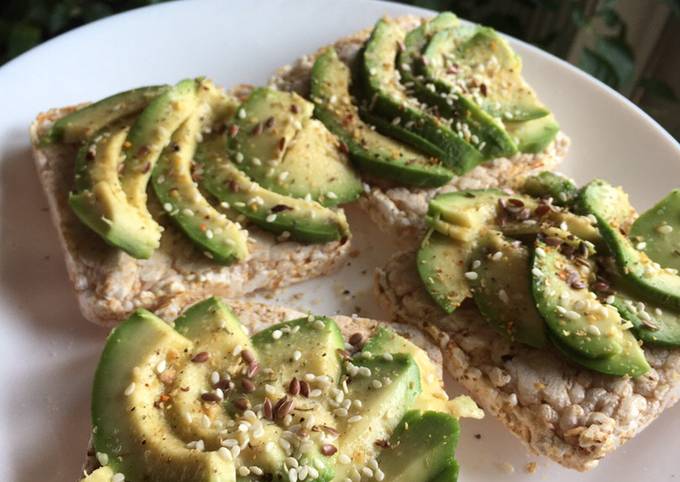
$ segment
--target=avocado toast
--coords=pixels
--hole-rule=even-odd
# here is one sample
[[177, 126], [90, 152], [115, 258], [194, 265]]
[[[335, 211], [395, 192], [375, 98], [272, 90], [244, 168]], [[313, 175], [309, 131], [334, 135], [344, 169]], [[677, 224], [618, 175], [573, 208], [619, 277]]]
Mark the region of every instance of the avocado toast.
[[597, 179], [579, 189], [569, 180], [549, 172], [528, 179], [521, 191], [475, 190], [439, 195], [429, 204], [427, 223], [431, 227], [418, 250], [397, 253], [385, 267], [376, 272], [376, 293], [396, 321], [412, 323], [428, 332], [444, 351], [444, 366], [454, 378], [465, 386], [479, 405], [498, 418], [535, 453], [547, 456], [571, 469], [590, 470], [598, 461], [642, 430], [678, 399], [680, 369], [677, 297], [677, 270], [667, 261], [676, 257], [662, 247], [674, 244], [675, 192], [638, 218], [624, 191]]
[[[426, 229], [423, 219], [429, 200], [439, 193], [474, 188], [515, 187], [530, 174], [557, 166], [566, 155], [569, 140], [543, 105], [527, 116], [544, 116], [532, 120], [510, 119], [489, 108], [490, 114], [462, 95], [459, 100], [441, 72], [416, 72], [428, 54], [433, 58], [444, 55], [434, 47], [447, 48], [456, 43], [445, 37], [463, 31], [472, 46], [480, 45], [468, 59], [500, 47], [513, 64], [502, 72], [511, 72], [524, 90], [536, 96], [520, 77], [521, 63], [504, 39], [490, 29], [464, 25], [452, 14], [446, 12], [429, 19], [411, 16], [381, 19], [373, 28], [339, 40], [333, 44], [280, 69], [269, 83], [279, 89], [295, 91], [317, 103], [317, 115], [346, 145], [352, 159], [364, 176], [366, 193], [358, 202], [381, 229], [398, 237], [405, 245], [414, 246]], [[491, 99], [491, 86], [482, 88], [485, 100]], [[385, 93], [378, 88], [385, 84], [398, 90]], [[387, 94], [385, 111], [380, 111], [381, 100]], [[460, 116], [474, 119], [467, 122], [457, 122]], [[397, 45], [392, 53], [382, 52], [386, 48]], [[372, 48], [373, 57], [367, 59], [366, 51]], [[479, 92], [472, 92], [471, 97], [480, 98]], [[390, 107], [390, 101], [403, 103]], [[381, 81], [384, 69], [390, 70]], [[388, 35], [397, 37], [382, 41]]]
[[[90, 143], [68, 143], [69, 135], [78, 139], [103, 131], [100, 115], [83, 121], [79, 118], [103, 105], [106, 112], [130, 118], [125, 109], [134, 109], [138, 89], [90, 105], [52, 110], [40, 116], [30, 129], [36, 165], [65, 254], [67, 267], [84, 316], [91, 321], [111, 325], [121, 321], [137, 307], [159, 310], [180, 294], [238, 296], [260, 289], [272, 289], [328, 273], [341, 264], [350, 251], [349, 231], [342, 211], [325, 207], [313, 200], [292, 198], [260, 187], [223, 158], [231, 154], [221, 147], [230, 132], [204, 131], [199, 144], [191, 143], [207, 114], [188, 118], [169, 140], [171, 147], [162, 151], [153, 169], [148, 161], [143, 161], [139, 172], [153, 188], [152, 194], [139, 203], [147, 212], [129, 204], [122, 179], [140, 177], [116, 172], [116, 149], [135, 149], [129, 139], [145, 134], [143, 120], [154, 107], [146, 100], [145, 109], [130, 129], [123, 121], [110, 120], [111, 130], [96, 135]], [[208, 88], [219, 101], [212, 115], [230, 116], [228, 111], [258, 94], [249, 86], [239, 86], [226, 95], [206, 80], [181, 81], [174, 89], [194, 84]], [[146, 198], [146, 189], [137, 187], [130, 181], [131, 190]], [[164, 99], [155, 91], [151, 97], [154, 103]], [[248, 222], [248, 232], [242, 229], [242, 222]]]
[[144, 309], [136, 312], [111, 333], [95, 376], [92, 411], [93, 420], [92, 453], [85, 466], [85, 482], [116, 480], [169, 480], [185, 481], [306, 480], [359, 480], [364, 477], [388, 481], [456, 481], [458, 468], [454, 453], [459, 431], [457, 417], [482, 417], [482, 413], [467, 396], [449, 401], [443, 389], [440, 351], [417, 330], [406, 325], [385, 326], [375, 321], [356, 317], [322, 317], [259, 304], [208, 298], [190, 306], [170, 326]]

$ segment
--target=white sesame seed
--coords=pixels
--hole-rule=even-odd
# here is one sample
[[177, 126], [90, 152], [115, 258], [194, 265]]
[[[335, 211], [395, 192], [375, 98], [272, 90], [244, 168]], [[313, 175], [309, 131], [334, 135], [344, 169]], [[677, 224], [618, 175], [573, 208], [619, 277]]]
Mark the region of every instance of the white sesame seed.
[[264, 472], [263, 471], [260, 467], [256, 466], [250, 466], [249, 468], [251, 473], [252, 473], [257, 476], [259, 476], [263, 475]]
[[238, 457], [241, 451], [241, 449], [239, 445], [234, 445], [230, 450], [232, 454], [233, 459], [234, 458]]
[[534, 276], [538, 277], [542, 277], [543, 275], [542, 271], [540, 269], [536, 268], [532, 268], [532, 270], [531, 271]]
[[348, 413], [347, 409], [343, 408], [338, 408], [334, 410], [333, 413], [335, 416], [343, 418], [347, 416], [349, 414]]
[[285, 181], [288, 177], [289, 176], [289, 172], [287, 171], [283, 171], [278, 175], [278, 179], [279, 183], [281, 183]]
[[478, 278], [478, 274], [477, 273], [473, 271], [469, 271], [464, 274], [465, 277], [470, 280], [475, 280]]
[[350, 457], [343, 453], [338, 456], [338, 462], [341, 464], [346, 465], [351, 463], [351, 461]]
[[476, 269], [480, 267], [481, 265], [481, 261], [479, 260], [474, 260], [472, 263], [472, 269]]
[[501, 251], [496, 251], [491, 257], [492, 260], [494, 261], [498, 261], [502, 258], [503, 254]]
[[300, 360], [300, 359], [302, 355], [300, 351], [299, 350], [295, 350], [293, 353], [293, 360], [296, 361]]
[[232, 455], [230, 451], [225, 447], [220, 447], [217, 451], [219, 456], [225, 460], [229, 461], [232, 460]]
[[247, 477], [250, 473], [250, 469], [249, 468], [245, 466], [241, 466], [238, 470], [238, 474], [245, 477], [246, 475]]
[[236, 345], [232, 351], [232, 356], [239, 356], [243, 350], [243, 347], [239, 344], [240, 345]]
[[282, 332], [282, 331], [277, 329], [272, 332], [272, 338], [275, 340], [277, 340], [281, 338], [283, 333]]
[[265, 218], [266, 222], [271, 223], [273, 223], [277, 218], [277, 214], [275, 213], [271, 213]]
[[214, 235], [213, 231], [211, 229], [207, 229], [205, 233], [207, 239], [213, 239]]
[[296, 468], [290, 468], [288, 472], [288, 474], [289, 482], [297, 482], [298, 480], [298, 473]]
[[218, 372], [217, 371], [214, 371], [211, 373], [210, 380], [213, 385], [218, 384], [220, 380], [220, 376]]
[[378, 389], [382, 388], [382, 382], [381, 382], [378, 380], [372, 380], [371, 384], [373, 388]]
[[238, 164], [239, 163], [243, 162], [244, 158], [244, 156], [241, 152], [237, 152], [235, 155], [235, 160]]
[[393, 359], [393, 355], [390, 353], [384, 353], [383, 355], [383, 359], [385, 359], [387, 361], [392, 361]]
[[325, 324], [322, 320], [318, 319], [316, 321], [315, 319], [314, 326], [315, 328], [320, 330], [325, 328]]
[[240, 108], [238, 113], [238, 117], [241, 119], [245, 119], [247, 114], [246, 113], [245, 109], [241, 108]]
[[326, 197], [328, 197], [330, 199], [337, 199], [337, 194], [332, 191], [330, 191], [326, 193]]
[[123, 482], [125, 481], [125, 477], [124, 474], [120, 473], [115, 473], [111, 478], [111, 482]]
[[545, 252], [541, 247], [537, 247], [535, 250], [535, 254], [540, 257], [545, 256]]
[[312, 398], [317, 398], [321, 396], [322, 394], [322, 390], [318, 389], [314, 389], [309, 392], [309, 397]]
[[599, 336], [602, 334], [601, 333], [598, 327], [594, 325], [589, 325], [587, 328], [587, 332], [591, 335], [595, 336]]
[[362, 420], [363, 417], [360, 415], [357, 415], [353, 416], [348, 419], [348, 423], [356, 423]]
[[165, 203], [164, 202], [163, 207], [166, 212], [171, 212], [173, 209], [173, 207], [171, 203]]
[[373, 472], [370, 468], [366, 467], [362, 467], [361, 469], [361, 473], [367, 477], [369, 478], [373, 477]]
[[671, 225], [665, 224], [663, 224], [657, 227], [657, 231], [661, 234], [668, 234], [672, 232], [673, 231], [673, 227]]
[[124, 392], [124, 393], [125, 396], [129, 396], [133, 394], [135, 390], [136, 386], [135, 382], [131, 382], [127, 387]]

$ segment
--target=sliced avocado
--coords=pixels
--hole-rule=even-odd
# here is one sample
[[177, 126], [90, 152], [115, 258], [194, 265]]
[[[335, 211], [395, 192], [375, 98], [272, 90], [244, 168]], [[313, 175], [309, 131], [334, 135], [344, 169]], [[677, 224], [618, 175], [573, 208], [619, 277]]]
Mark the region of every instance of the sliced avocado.
[[219, 442], [215, 428], [215, 420], [220, 420], [224, 425], [230, 420], [222, 414], [217, 413], [211, 427], [204, 427], [202, 420], [206, 408], [200, 399], [203, 393], [215, 393], [211, 379], [211, 372], [228, 373], [233, 364], [239, 362], [239, 355], [232, 355], [237, 346], [242, 350], [253, 350], [252, 344], [238, 319], [233, 313], [219, 298], [212, 297], [190, 306], [175, 322], [175, 330], [193, 343], [192, 350], [188, 353], [191, 360], [199, 354], [205, 354], [207, 361], [200, 363], [188, 363], [177, 373], [174, 385], [181, 388], [172, 392], [172, 405], [166, 412], [176, 432], [182, 435], [184, 440], [203, 440], [207, 450], [218, 450]]
[[[501, 122], [486, 112], [455, 85], [448, 82], [438, 68], [442, 63], [443, 54], [451, 49], [462, 32], [469, 30], [468, 26], [458, 26], [451, 28], [448, 21], [439, 21], [441, 14], [428, 24], [421, 25], [406, 36], [404, 49], [400, 55], [399, 61], [402, 77], [414, 83], [412, 89], [420, 100], [435, 109], [441, 116], [450, 120], [452, 128], [468, 142], [478, 149], [485, 159], [511, 156], [517, 152], [517, 147]], [[423, 53], [416, 57], [413, 52]], [[422, 75], [412, 75], [417, 71]]]
[[50, 142], [76, 143], [86, 140], [108, 125], [142, 110], [156, 97], [166, 92], [171, 87], [164, 85], [138, 88], [119, 93], [83, 107], [57, 120], [45, 136], [44, 140]]
[[[95, 375], [93, 390], [92, 413], [94, 431], [93, 444], [96, 451], [108, 456], [108, 466], [115, 472], [123, 472], [127, 480], [173, 480], [191, 482], [198, 480], [214, 482], [234, 482], [235, 470], [233, 462], [225, 460], [215, 452], [203, 452], [187, 448], [184, 442], [176, 435], [164, 417], [164, 413], [155, 406], [156, 399], [163, 391], [163, 385], [156, 375], [156, 366], [172, 353], [181, 353], [192, 348], [192, 343], [161, 320], [145, 310], [138, 310], [126, 321], [113, 330], [108, 339]], [[145, 450], [138, 450], [143, 445]]]
[[464, 96], [495, 118], [514, 121], [526, 121], [544, 117], [551, 112], [539, 101], [534, 91], [524, 80], [521, 75], [521, 61], [506, 41], [491, 28], [471, 25], [449, 28], [434, 35], [424, 53], [426, 64], [424, 68], [426, 77], [448, 84], [451, 94]]
[[327, 208], [314, 201], [286, 196], [263, 188], [249, 178], [230, 161], [229, 155], [224, 148], [224, 135], [208, 137], [199, 147], [195, 159], [202, 169], [199, 182], [200, 186], [221, 202], [222, 206], [242, 215], [261, 228], [276, 233], [289, 233], [291, 238], [301, 242], [324, 243], [341, 239], [350, 235], [348, 223], [343, 212]]
[[[368, 462], [369, 455], [375, 450], [376, 442], [387, 440], [411, 405], [421, 391], [419, 369], [412, 356], [404, 354], [395, 354], [390, 361], [382, 357], [353, 357], [352, 362], [353, 366], [359, 369], [367, 369], [367, 375], [352, 376], [345, 399], [359, 399], [363, 401], [359, 416], [354, 416], [351, 410], [347, 417], [338, 417], [336, 422], [339, 430], [343, 435], [339, 440], [338, 453], [345, 455], [358, 465]], [[352, 464], [339, 464], [336, 469], [337, 480], [343, 480], [352, 468]]]
[[[279, 372], [271, 375], [282, 384], [287, 383], [294, 377], [302, 379], [306, 373], [323, 374], [331, 378], [331, 384], [338, 384], [342, 370], [340, 353], [344, 348], [344, 340], [339, 328], [333, 319], [323, 317], [307, 317], [279, 324], [274, 325], [258, 333], [252, 337], [253, 344], [263, 365], [271, 367], [279, 367]], [[299, 360], [295, 361], [292, 353], [297, 349], [300, 353]]]
[[141, 212], [129, 203], [121, 186], [118, 175], [121, 164], [121, 153], [129, 131], [129, 125], [123, 120], [118, 123], [111, 124], [100, 131], [92, 140], [81, 147], [77, 155], [76, 164], [76, 191], [69, 193], [69, 205], [83, 223], [98, 234], [108, 243], [121, 249], [135, 258], [149, 258], [160, 242], [160, 228], [154, 221], [152, 225]]
[[541, 203], [531, 197], [519, 195], [511, 195], [496, 189], [482, 189], [451, 192], [438, 195], [429, 202], [427, 221], [435, 230], [456, 240], [468, 242], [477, 238], [479, 230], [483, 228], [496, 229], [511, 237], [534, 235], [553, 226], [565, 227], [571, 234], [600, 247], [603, 243], [598, 230], [587, 217], [576, 215], [567, 210]]
[[170, 143], [172, 135], [198, 106], [199, 99], [198, 92], [201, 82], [192, 79], [188, 79], [180, 82], [153, 100], [140, 114], [130, 129], [123, 150], [125, 157], [120, 177], [120, 181], [128, 202], [133, 208], [137, 209], [142, 217], [146, 219], [144, 229], [160, 232], [161, 228], [151, 216], [147, 208], [147, 187], [151, 174], [162, 151]]
[[462, 174], [468, 171], [484, 160], [482, 153], [465, 140], [444, 121], [425, 111], [415, 99], [411, 98], [403, 85], [399, 82], [396, 61], [400, 46], [404, 42], [406, 33], [398, 24], [382, 19], [377, 22], [364, 50], [361, 67], [365, 86], [366, 110], [370, 116], [384, 119], [385, 123], [376, 125], [377, 129], [383, 129], [387, 135], [393, 136], [428, 154], [441, 159], [443, 163], [457, 174]]
[[531, 289], [529, 252], [526, 247], [517, 241], [512, 242], [496, 231], [489, 231], [479, 242], [479, 247], [473, 256], [470, 271], [476, 273], [476, 277], [470, 279], [469, 284], [479, 311], [494, 327], [514, 340], [538, 348], [545, 346], [546, 340], [544, 321], [537, 309], [532, 296]]
[[339, 58], [334, 48], [328, 48], [316, 61], [312, 70], [311, 87], [311, 95], [315, 105], [315, 115], [347, 146], [351, 160], [364, 172], [379, 179], [386, 179], [404, 185], [420, 187], [434, 187], [444, 185], [453, 178], [453, 173], [439, 163], [437, 159], [421, 153], [400, 142], [380, 134], [371, 126], [362, 121], [350, 95], [351, 74], [349, 68]]
[[370, 353], [374, 356], [389, 356], [398, 353], [404, 353], [412, 356], [418, 366], [422, 390], [411, 407], [415, 410], [433, 410], [454, 415], [459, 413], [460, 400], [449, 400], [448, 396], [444, 390], [442, 383], [442, 368], [434, 364], [426, 352], [407, 339], [400, 335], [390, 328], [381, 325], [365, 343], [362, 349], [362, 353]]
[[[202, 194], [192, 176], [192, 164], [196, 151], [198, 140], [204, 130], [210, 127], [212, 114], [205, 95], [201, 95], [204, 101], [173, 134], [170, 144], [162, 151], [152, 175], [152, 184], [157, 197], [166, 212], [180, 229], [211, 259], [223, 264], [244, 260], [248, 256], [247, 233], [212, 206]], [[216, 89], [210, 84], [205, 86], [208, 93]]]
[[665, 268], [680, 270], [680, 189], [675, 189], [650, 209], [638, 217], [632, 225], [630, 233], [630, 237], [645, 243], [644, 251], [653, 260]]
[[516, 143], [519, 151], [525, 153], [539, 153], [545, 150], [553, 141], [561, 129], [553, 115], [551, 114], [534, 120], [513, 122], [505, 120], [504, 125], [506, 130]]
[[[436, 479], [444, 472], [456, 465], [455, 456], [455, 451], [458, 441], [460, 428], [457, 420], [449, 415], [442, 413], [430, 411], [426, 412], [412, 411], [406, 414], [390, 438], [388, 447], [382, 450], [378, 459], [378, 464], [385, 475], [385, 480], [392, 482], [428, 482]], [[441, 480], [456, 481], [455, 477]]]
[[620, 188], [616, 188], [601, 180], [594, 180], [584, 187], [580, 194], [578, 202], [581, 209], [593, 215], [597, 220], [600, 231], [614, 257], [623, 282], [633, 292], [637, 294], [646, 301], [650, 301], [674, 310], [680, 309], [680, 278], [675, 270], [663, 268], [649, 258], [645, 252], [638, 250], [631, 240], [621, 232], [626, 223], [634, 212], [628, 201], [628, 197]]
[[577, 187], [571, 179], [551, 171], [543, 171], [538, 174], [530, 176], [525, 180], [521, 190], [528, 195], [539, 198], [552, 198], [555, 204], [561, 206], [570, 205], [577, 197], [579, 192]]
[[594, 359], [584, 357], [564, 344], [561, 339], [552, 333], [548, 334], [554, 346], [565, 356], [572, 361], [592, 370], [602, 373], [615, 376], [629, 376], [634, 378], [642, 375], [648, 372], [651, 368], [645, 357], [644, 352], [634, 337], [629, 332], [625, 337], [621, 352], [610, 357]]
[[353, 171], [337, 140], [320, 121], [310, 118], [315, 106], [295, 93], [278, 91], [268, 88], [259, 88], [254, 90], [239, 109], [231, 130], [234, 134], [229, 143], [230, 152], [239, 167], [251, 178], [266, 189], [285, 195], [315, 200], [324, 205], [330, 206], [354, 201], [363, 190], [360, 180]]
[[680, 346], [680, 313], [653, 304], [641, 302], [633, 296], [622, 290], [616, 290], [612, 304], [619, 312], [621, 317], [633, 324], [632, 330], [637, 338], [648, 344], [671, 347]]
[[587, 289], [588, 280], [592, 273], [583, 263], [577, 263], [560, 252], [560, 248], [546, 244], [541, 238], [537, 238], [534, 249], [531, 273], [533, 295], [537, 308], [553, 335], [581, 357], [591, 359], [608, 358], [621, 353], [629, 335], [623, 328], [623, 322], [616, 309], [599, 302], [594, 294]]
[[424, 286], [432, 297], [445, 312], [452, 313], [467, 298], [471, 295], [470, 289], [465, 276], [468, 260], [475, 246], [470, 243], [457, 242], [444, 235], [437, 232], [432, 232], [426, 236], [417, 253], [417, 269]]

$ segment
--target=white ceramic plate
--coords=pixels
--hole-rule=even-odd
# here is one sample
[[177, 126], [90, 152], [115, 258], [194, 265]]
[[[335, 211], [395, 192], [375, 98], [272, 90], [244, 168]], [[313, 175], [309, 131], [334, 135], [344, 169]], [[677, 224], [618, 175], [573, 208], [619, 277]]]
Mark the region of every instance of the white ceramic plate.
[[[275, 68], [342, 36], [372, 25], [381, 15], [420, 12], [400, 5], [359, 0], [265, 0], [178, 2], [138, 10], [100, 21], [56, 38], [0, 68], [0, 212], [2, 217], [0, 299], [0, 481], [75, 481], [84, 456], [89, 430], [89, 395], [92, 376], [106, 332], [85, 322], [78, 312], [30, 156], [27, 127], [40, 110], [99, 98], [135, 86], [172, 81], [203, 74], [226, 86], [240, 82], [264, 83]], [[680, 176], [680, 147], [656, 123], [621, 96], [567, 64], [519, 41], [511, 42], [524, 59], [526, 77], [553, 110], [574, 144], [562, 170], [583, 182], [598, 175], [625, 186], [638, 208], [645, 208], [675, 186]], [[675, 408], [589, 474], [578, 474], [527, 452], [496, 420], [464, 421], [459, 453], [463, 481], [505, 480], [596, 481], [665, 481], [679, 472], [675, 434], [680, 432], [680, 408]], [[391, 244], [357, 213], [354, 229], [361, 255], [336, 276], [299, 285], [277, 295], [274, 301], [308, 307], [317, 313], [353, 312], [360, 306], [362, 314], [381, 316], [370, 293], [371, 271], [389, 256]], [[530, 461], [538, 462], [538, 472], [528, 476], [522, 468]], [[503, 465], [509, 463], [516, 469], [509, 475]], [[339, 294], [346, 287], [351, 291], [350, 297]]]

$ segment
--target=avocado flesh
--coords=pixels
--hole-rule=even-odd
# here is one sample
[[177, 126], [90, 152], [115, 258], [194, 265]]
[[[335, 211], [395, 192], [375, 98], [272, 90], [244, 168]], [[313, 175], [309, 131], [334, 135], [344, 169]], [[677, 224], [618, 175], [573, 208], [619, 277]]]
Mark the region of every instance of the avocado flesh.
[[637, 338], [647, 344], [659, 346], [672, 347], [680, 346], [680, 313], [654, 304], [641, 302], [635, 297], [623, 290], [616, 290], [612, 304], [619, 312], [622, 318], [632, 323], [632, 330]]
[[632, 225], [630, 233], [631, 238], [642, 241], [646, 244], [644, 251], [653, 261], [659, 263], [662, 267], [680, 270], [680, 189], [674, 189], [653, 207], [639, 216]]
[[156, 97], [166, 92], [170, 87], [165, 85], [137, 88], [116, 94], [86, 106], [57, 120], [46, 135], [44, 140], [50, 142], [76, 143], [88, 139], [106, 126], [142, 110]]
[[246, 259], [248, 255], [247, 232], [241, 230], [240, 226], [215, 209], [201, 193], [192, 177], [192, 163], [196, 152], [198, 139], [204, 129], [210, 126], [210, 105], [204, 101], [174, 133], [169, 146], [164, 149], [152, 174], [152, 184], [156, 195], [166, 213], [206, 256], [222, 264], [229, 264]]
[[349, 69], [338, 57], [334, 48], [328, 48], [316, 61], [312, 70], [311, 95], [315, 103], [315, 114], [348, 148], [351, 160], [363, 171], [371, 176], [395, 182], [401, 185], [420, 187], [434, 187], [446, 184], [453, 176], [452, 172], [439, 164], [437, 160], [421, 153], [400, 142], [383, 135], [361, 120], [358, 108], [353, 104], [350, 94], [351, 73]]
[[[153, 369], [171, 353], [181, 353], [192, 348], [192, 343], [149, 312], [140, 309], [111, 333], [95, 375], [93, 390], [92, 413], [94, 430], [93, 444], [96, 451], [108, 455], [110, 467], [116, 472], [123, 472], [128, 480], [140, 480], [159, 481], [172, 480], [189, 482], [199, 480], [214, 482], [233, 482], [235, 478], [233, 462], [224, 460], [214, 452], [203, 452], [188, 449], [183, 441], [175, 435], [173, 429], [154, 403], [165, 389]], [[130, 395], [124, 395], [132, 380], [136, 387]], [[135, 450], [142, 445], [146, 449], [142, 451]]]
[[616, 376], [629, 376], [634, 378], [643, 375], [648, 372], [651, 368], [645, 357], [644, 352], [633, 335], [629, 333], [626, 334], [622, 350], [620, 353], [607, 358], [593, 359], [584, 357], [564, 344], [561, 339], [553, 333], [549, 333], [549, 337], [554, 345], [565, 357], [578, 364], [595, 371], [606, 374]]
[[589, 271], [565, 256], [557, 248], [537, 239], [534, 250], [531, 275], [532, 291], [536, 306], [553, 335], [564, 345], [581, 357], [595, 359], [608, 358], [621, 353], [630, 335], [623, 327], [623, 321], [615, 308], [599, 302], [594, 294], [587, 289]]
[[[346, 455], [358, 466], [366, 465], [376, 450], [375, 441], [388, 440], [390, 436], [421, 391], [419, 369], [412, 356], [404, 354], [394, 354], [390, 360], [380, 357], [355, 356], [351, 361], [354, 366], [370, 370], [370, 376], [361, 376], [353, 377], [345, 398], [352, 400], [359, 398], [363, 401], [360, 420], [352, 419], [353, 409], [347, 417], [339, 418], [337, 422], [338, 429], [343, 435], [339, 440], [338, 453]], [[336, 468], [336, 480], [344, 480], [343, 477], [348, 477], [353, 465], [340, 463]], [[374, 387], [373, 381], [379, 381], [381, 384], [379, 388]]]
[[442, 234], [432, 231], [424, 240], [417, 253], [417, 269], [420, 277], [427, 291], [442, 309], [449, 314], [454, 312], [463, 301], [471, 295], [469, 286], [464, 275], [466, 271], [468, 260], [474, 248], [470, 243], [457, 242]]
[[326, 206], [332, 206], [355, 200], [362, 191], [361, 181], [353, 171], [335, 138], [320, 121], [311, 118], [314, 105], [294, 93], [277, 91], [269, 88], [259, 88], [254, 90], [240, 108], [233, 122], [237, 130], [229, 145], [230, 152], [237, 165], [254, 181], [266, 189], [289, 196], [314, 200]]
[[[501, 230], [505, 235], [512, 236], [534, 235], [550, 226], [565, 226], [570, 233], [579, 238], [599, 246], [603, 245], [603, 241], [598, 230], [587, 217], [576, 215], [569, 211], [552, 207], [548, 212], [537, 214], [539, 202], [531, 197], [520, 195], [511, 195], [496, 189], [482, 189], [451, 192], [440, 194], [429, 202], [427, 221], [436, 230], [456, 240], [468, 242], [477, 238], [481, 228]], [[501, 209], [501, 202], [512, 208], [514, 203], [516, 212], [527, 208], [531, 224], [511, 217], [508, 209]]]
[[578, 189], [572, 180], [561, 175], [550, 171], [544, 171], [534, 175], [530, 176], [525, 180], [521, 190], [528, 195], [538, 198], [552, 198], [555, 204], [561, 206], [568, 206], [578, 197]]
[[390, 328], [381, 325], [366, 342], [362, 349], [362, 353], [369, 353], [375, 356], [385, 356], [385, 354], [392, 354], [402, 353], [412, 356], [417, 364], [420, 376], [421, 393], [417, 396], [411, 408], [415, 410], [434, 410], [457, 417], [461, 414], [461, 399], [449, 400], [441, 382], [441, 369], [432, 362], [427, 353], [405, 338], [399, 335]]
[[178, 372], [174, 384], [175, 388], [171, 393], [172, 405], [166, 413], [175, 431], [181, 435], [184, 440], [203, 440], [207, 450], [217, 450], [219, 446], [218, 426], [225, 426], [231, 418], [217, 411], [210, 427], [203, 426], [204, 405], [201, 400], [201, 393], [214, 391], [210, 378], [212, 372], [228, 373], [240, 359], [238, 355], [232, 355], [237, 344], [243, 350], [252, 348], [249, 336], [245, 333], [239, 321], [230, 309], [218, 298], [212, 297], [193, 305], [185, 311], [183, 315], [175, 321], [175, 330], [193, 343], [193, 347], [188, 355], [191, 359], [199, 353], [209, 353], [209, 360], [204, 363], [188, 363]]
[[595, 180], [584, 187], [578, 199], [579, 206], [582, 210], [591, 214], [596, 218], [602, 235], [615, 259], [618, 270], [621, 274], [621, 281], [633, 292], [645, 301], [653, 302], [673, 310], [680, 310], [680, 278], [676, 271], [663, 268], [649, 258], [646, 253], [637, 249], [629, 238], [623, 235], [620, 231], [634, 212], [628, 201], [628, 197], [620, 188], [616, 188], [601, 180]]
[[[482, 316], [501, 332], [513, 340], [538, 348], [544, 347], [547, 342], [543, 319], [537, 309], [532, 296], [531, 287], [529, 253], [527, 248], [517, 242], [511, 242], [499, 232], [491, 231], [479, 241], [479, 247], [472, 259], [479, 262], [479, 266], [472, 265], [471, 270], [477, 274], [477, 278], [469, 281], [475, 302]], [[500, 259], [496, 259], [497, 253], [500, 253]]]
[[491, 28], [479, 26], [460, 26], [437, 33], [430, 42], [424, 53], [427, 63], [425, 70], [427, 77], [448, 84], [453, 94], [457, 95], [461, 94], [494, 118], [512, 121], [527, 121], [547, 116], [550, 112], [538, 99], [534, 91], [524, 80], [521, 75], [521, 60], [512, 50], [508, 43]]
[[265, 189], [252, 181], [227, 158], [228, 154], [217, 151], [206, 143], [205, 147], [199, 149], [199, 154], [196, 159], [203, 167], [203, 174], [199, 182], [202, 187], [229, 209], [244, 216], [253, 223], [265, 230], [277, 233], [289, 233], [291, 238], [301, 242], [324, 243], [338, 240], [350, 234], [349, 227], [343, 212], [327, 208], [318, 203], [279, 194]]
[[170, 142], [173, 134], [198, 106], [199, 100], [198, 91], [202, 82], [190, 79], [180, 82], [156, 98], [143, 110], [130, 129], [124, 149], [125, 158], [120, 176], [120, 180], [123, 190], [130, 205], [138, 210], [140, 214], [145, 220], [146, 229], [157, 231], [160, 238], [161, 228], [152, 217], [147, 208], [147, 186], [157, 161], [163, 150]]
[[[458, 441], [460, 428], [457, 420], [449, 415], [432, 411], [426, 412], [412, 411], [406, 414], [390, 438], [389, 447], [381, 451], [378, 461], [379, 465], [385, 476], [385, 480], [393, 482], [428, 482], [441, 476], [450, 471], [452, 467], [458, 467], [455, 458], [455, 451]], [[455, 477], [440, 480], [456, 481]]]
[[383, 19], [378, 21], [366, 45], [362, 60], [362, 73], [364, 80], [368, 114], [382, 118], [393, 127], [388, 133], [426, 153], [441, 159], [443, 163], [457, 174], [462, 174], [468, 171], [484, 160], [483, 155], [477, 149], [467, 142], [444, 121], [423, 110], [418, 102], [409, 96], [404, 86], [399, 82], [396, 62], [399, 46], [404, 41], [406, 33], [396, 24]]
[[122, 121], [105, 128], [79, 150], [76, 162], [76, 191], [69, 194], [69, 204], [74, 212], [83, 223], [98, 234], [109, 244], [121, 249], [133, 257], [144, 259], [149, 258], [160, 242], [160, 231], [156, 223], [150, 224], [142, 213], [128, 202], [119, 180], [118, 174], [123, 146], [129, 131], [129, 125]]
[[560, 130], [560, 127], [553, 115], [551, 114], [542, 117], [527, 121], [520, 121], [516, 122], [510, 121], [505, 121], [504, 126], [511, 138], [515, 141], [520, 152], [533, 154], [542, 152], [553, 142]]
[[506, 131], [502, 123], [486, 112], [468, 96], [461, 92], [457, 85], [448, 82], [438, 67], [442, 61], [444, 53], [454, 45], [459, 36], [458, 32], [465, 32], [469, 28], [465, 26], [452, 27], [446, 22], [437, 22], [441, 15], [411, 32], [405, 38], [405, 50], [400, 54], [399, 61], [402, 77], [411, 81], [417, 97], [423, 102], [436, 109], [441, 116], [451, 120], [451, 125], [465, 140], [480, 151], [484, 159], [512, 156], [518, 150], [513, 140]]

